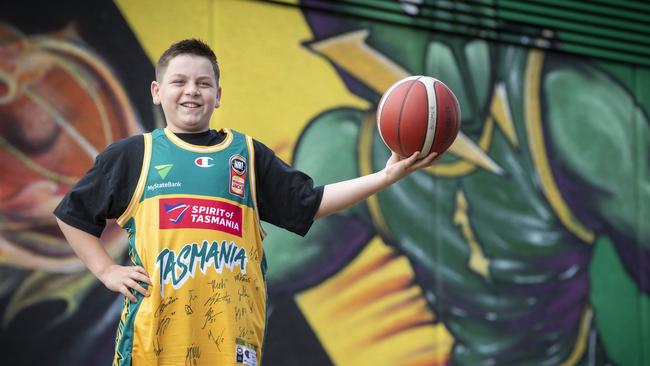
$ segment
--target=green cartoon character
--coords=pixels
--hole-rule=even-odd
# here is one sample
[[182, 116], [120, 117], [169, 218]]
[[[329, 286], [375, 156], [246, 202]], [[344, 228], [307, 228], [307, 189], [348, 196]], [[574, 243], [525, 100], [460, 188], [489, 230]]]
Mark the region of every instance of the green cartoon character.
[[[454, 338], [448, 363], [464, 365], [523, 365], [604, 364], [609, 360], [596, 325], [596, 313], [590, 297], [589, 269], [599, 237], [611, 240], [621, 263], [641, 293], [650, 293], [650, 278], [643, 266], [650, 263], [650, 227], [639, 218], [648, 217], [650, 132], [647, 115], [624, 86], [590, 61], [529, 48], [441, 34], [361, 19], [304, 11], [316, 39], [306, 46], [332, 63], [350, 90], [371, 103], [368, 111], [344, 107], [324, 112], [313, 120], [303, 132], [294, 154], [294, 166], [310, 174], [318, 184], [351, 178], [381, 169], [389, 154], [375, 128], [375, 109], [382, 93], [396, 80], [409, 75], [431, 75], [445, 82], [458, 96], [462, 113], [461, 133], [452, 147], [432, 168], [413, 175], [342, 214], [319, 220], [304, 239], [274, 229], [268, 240], [270, 292], [292, 294], [318, 285], [340, 273], [378, 235], [398, 254], [406, 257], [427, 305]], [[416, 22], [420, 8], [410, 1], [403, 15]]]

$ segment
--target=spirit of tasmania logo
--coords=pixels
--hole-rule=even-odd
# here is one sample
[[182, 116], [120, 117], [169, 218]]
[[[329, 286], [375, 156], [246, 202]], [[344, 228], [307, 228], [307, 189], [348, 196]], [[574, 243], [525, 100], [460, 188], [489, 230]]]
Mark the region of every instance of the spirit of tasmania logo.
[[247, 254], [245, 249], [238, 246], [232, 241], [229, 243], [225, 240], [220, 242], [214, 241], [203, 240], [201, 246], [197, 243], [189, 243], [184, 245], [177, 253], [173, 250], [166, 248], [161, 251], [157, 256], [156, 261], [156, 267], [159, 271], [160, 275], [159, 281], [161, 290], [161, 296], [164, 296], [164, 289], [165, 285], [171, 282], [174, 289], [179, 289], [190, 277], [194, 278], [197, 265], [200, 271], [205, 275], [208, 268], [213, 267], [216, 273], [221, 273], [224, 267], [233, 272], [238, 268], [241, 274], [245, 274], [248, 260]]
[[162, 198], [159, 202], [159, 225], [160, 229], [176, 229], [187, 228], [208, 229], [220, 231], [242, 237], [242, 211], [241, 207], [225, 202], [212, 200], [188, 198]]

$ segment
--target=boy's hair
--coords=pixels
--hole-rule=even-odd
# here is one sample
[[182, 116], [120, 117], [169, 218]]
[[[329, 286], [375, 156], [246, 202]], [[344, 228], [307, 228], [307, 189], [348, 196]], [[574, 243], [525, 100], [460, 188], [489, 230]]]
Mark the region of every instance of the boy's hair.
[[206, 57], [211, 62], [215, 76], [217, 84], [219, 83], [220, 73], [218, 62], [215, 54], [209, 45], [199, 39], [193, 39], [185, 39], [171, 45], [160, 57], [155, 67], [156, 80], [160, 82], [167, 66], [172, 58], [185, 54]]

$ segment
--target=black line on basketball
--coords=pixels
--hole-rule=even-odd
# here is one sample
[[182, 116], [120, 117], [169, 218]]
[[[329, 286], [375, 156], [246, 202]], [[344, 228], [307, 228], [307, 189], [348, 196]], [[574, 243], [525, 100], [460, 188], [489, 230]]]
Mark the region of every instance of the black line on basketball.
[[400, 107], [400, 111], [397, 123], [397, 138], [401, 154], [403, 157], [407, 157], [404, 151], [404, 149], [402, 145], [401, 136], [401, 124], [402, 116], [405, 104], [408, 98], [408, 96], [411, 90], [421, 77], [416, 78], [418, 79], [413, 80], [413, 81], [407, 90], [402, 101], [402, 103]]

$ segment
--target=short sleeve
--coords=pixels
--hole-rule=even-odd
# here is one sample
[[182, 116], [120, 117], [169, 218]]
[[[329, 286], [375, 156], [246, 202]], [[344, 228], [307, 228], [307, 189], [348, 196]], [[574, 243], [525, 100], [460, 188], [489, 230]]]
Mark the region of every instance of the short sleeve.
[[72, 226], [95, 236], [100, 237], [106, 225], [106, 220], [119, 217], [126, 209], [135, 189], [140, 173], [143, 158], [144, 146], [143, 135], [126, 138], [112, 144], [97, 156], [94, 165], [71, 189], [64, 197], [54, 211], [54, 215], [63, 221]]
[[260, 214], [260, 219], [300, 235], [304, 236], [312, 225], [314, 217], [320, 205], [323, 193], [323, 186], [314, 187], [313, 180], [306, 174], [293, 168], [282, 160], [269, 148], [260, 142], [254, 140], [258, 210]]

